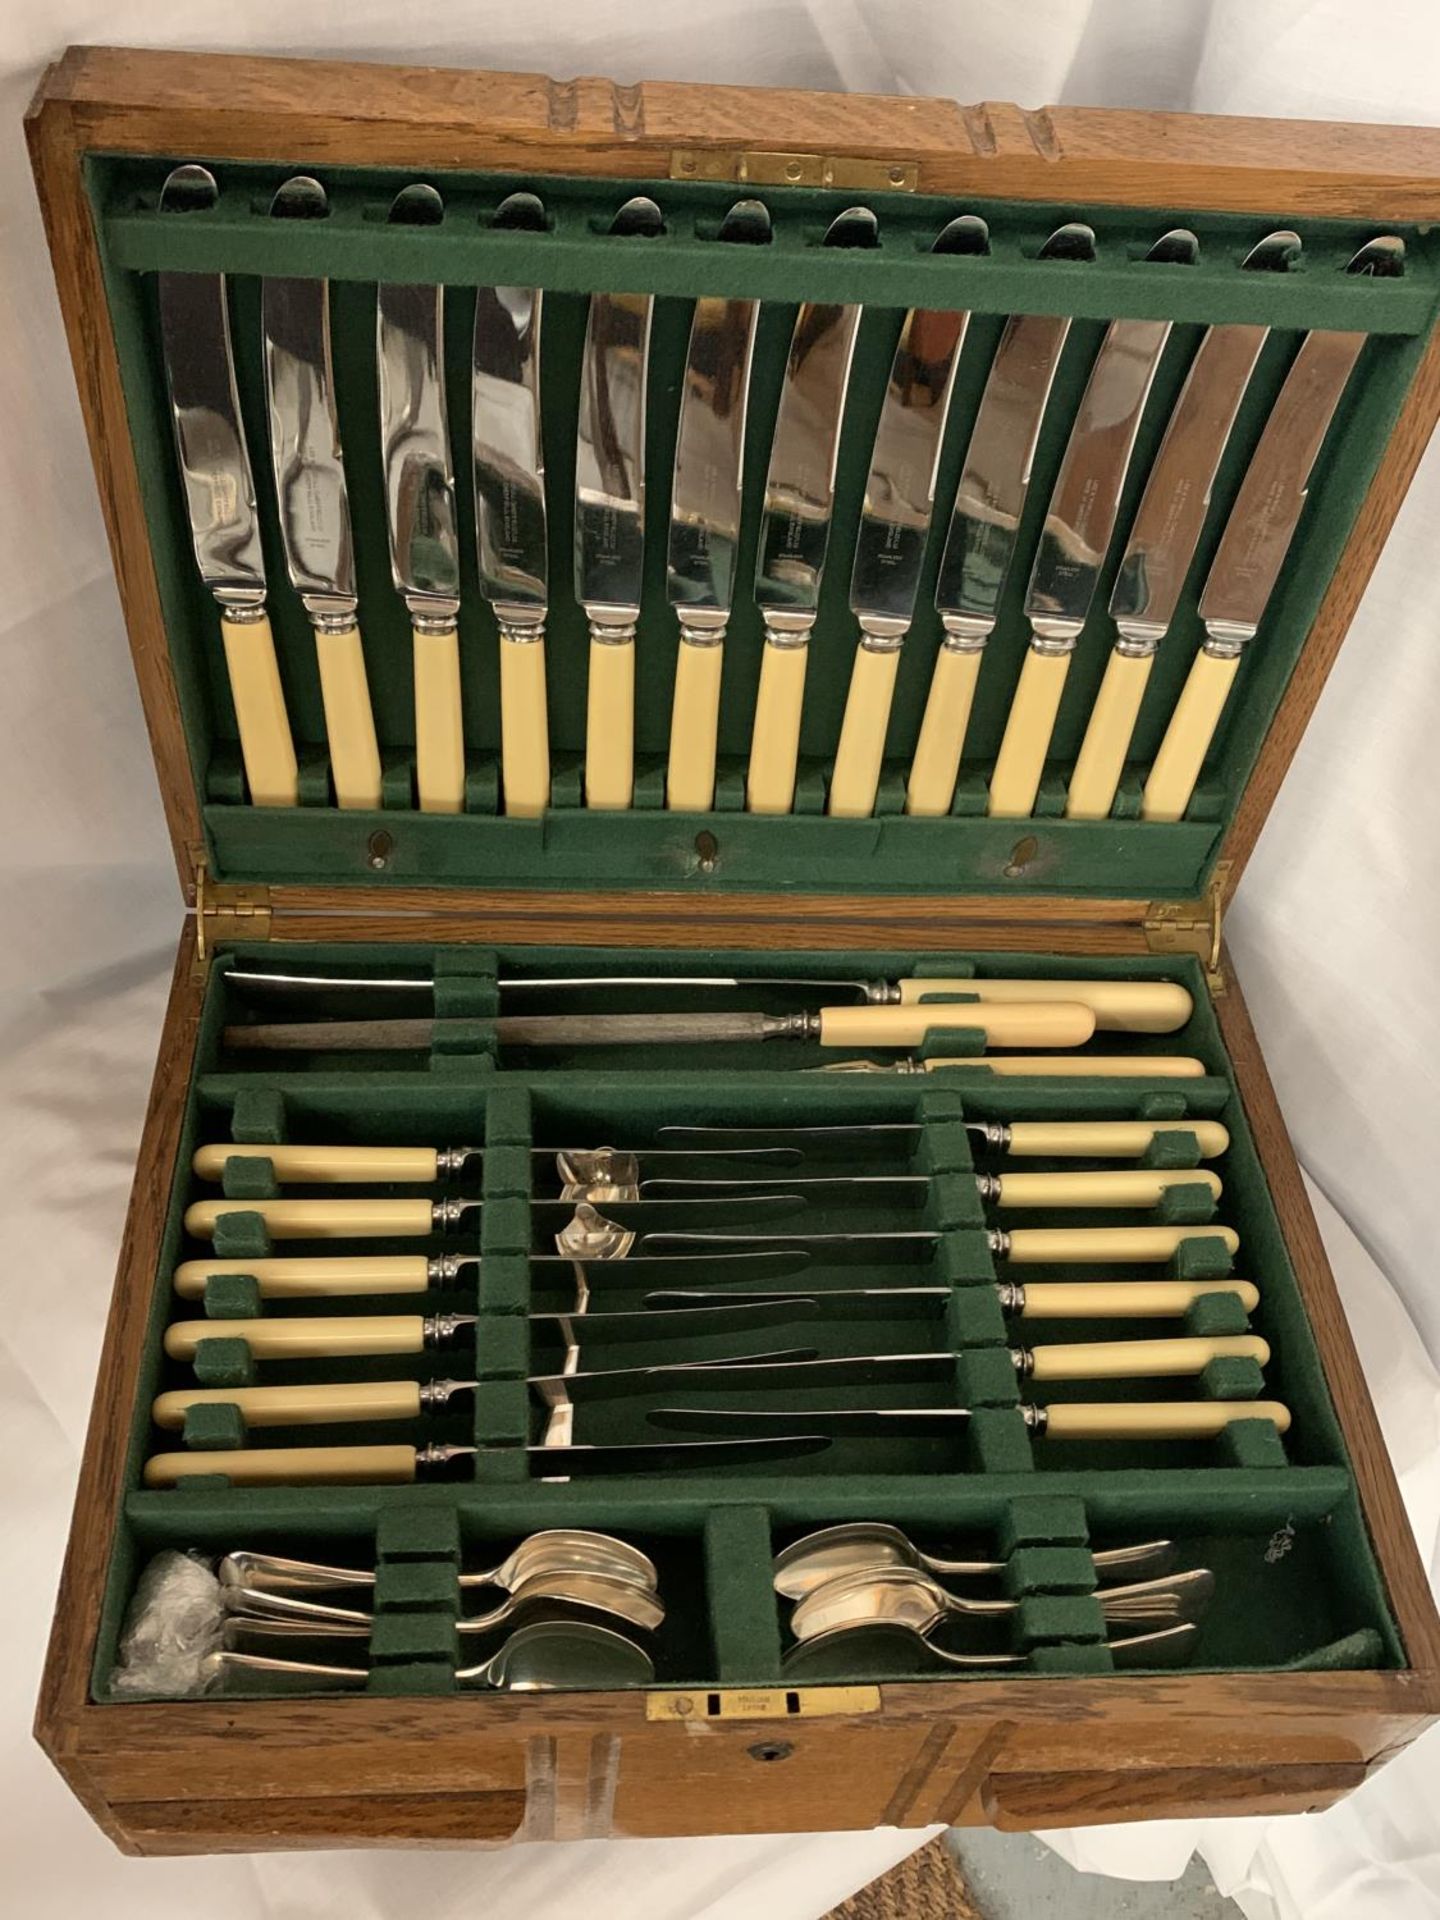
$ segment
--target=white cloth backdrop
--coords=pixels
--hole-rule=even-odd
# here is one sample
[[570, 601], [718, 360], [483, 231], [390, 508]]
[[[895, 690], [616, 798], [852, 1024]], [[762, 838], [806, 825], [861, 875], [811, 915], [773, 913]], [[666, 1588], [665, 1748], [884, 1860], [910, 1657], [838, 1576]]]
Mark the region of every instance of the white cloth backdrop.
[[[111, 1854], [28, 1740], [28, 1722], [179, 909], [21, 140], [20, 115], [42, 65], [70, 41], [364, 57], [608, 74], [1071, 103], [1427, 122], [1440, 121], [1440, 21], [1430, 0], [813, 0], [547, 0], [458, 0], [431, 10], [340, 0], [11, 0], [0, 11], [0, 635], [6, 696], [0, 716], [1, 1053], [9, 1099], [0, 1129], [5, 1258], [0, 1265], [0, 1697], [0, 1856], [16, 1920], [90, 1910], [157, 1920], [241, 1920], [548, 1915], [570, 1903], [602, 1920], [736, 1920], [749, 1913], [808, 1920], [906, 1852], [918, 1836], [897, 1834], [529, 1847], [496, 1854], [344, 1854], [136, 1864]], [[1434, 954], [1440, 946], [1440, 790], [1429, 728], [1440, 707], [1433, 571], [1440, 459], [1432, 455], [1420, 476], [1244, 885], [1231, 934], [1266, 1050], [1308, 1174], [1427, 1561], [1440, 1524], [1440, 1298], [1432, 1263], [1440, 1231], [1440, 1081]], [[1171, 1876], [1196, 1846], [1255, 1920], [1410, 1920], [1440, 1908], [1434, 1740], [1412, 1750], [1348, 1802], [1322, 1817], [1090, 1829], [1051, 1838], [1081, 1865], [1139, 1878]]]

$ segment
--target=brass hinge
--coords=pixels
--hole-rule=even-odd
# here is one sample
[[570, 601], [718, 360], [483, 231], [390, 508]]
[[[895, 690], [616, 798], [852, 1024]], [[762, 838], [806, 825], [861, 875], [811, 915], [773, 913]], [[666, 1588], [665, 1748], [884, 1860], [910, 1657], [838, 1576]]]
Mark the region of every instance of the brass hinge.
[[1211, 993], [1218, 995], [1226, 991], [1222, 965], [1223, 901], [1230, 871], [1230, 862], [1218, 863], [1204, 897], [1196, 902], [1152, 902], [1143, 923], [1147, 946], [1150, 952], [1165, 954], [1191, 954], [1201, 958]]
[[850, 190], [916, 192], [920, 183], [918, 162], [763, 150], [676, 149], [671, 154], [670, 179], [679, 180]]
[[881, 1703], [880, 1689], [872, 1685], [791, 1688], [731, 1688], [716, 1690], [695, 1689], [646, 1693], [646, 1716], [648, 1720], [685, 1721], [695, 1723], [720, 1720], [763, 1720], [859, 1714], [878, 1711]]
[[207, 968], [216, 944], [234, 940], [265, 942], [270, 936], [272, 913], [269, 888], [264, 885], [210, 884], [205, 862], [196, 863], [196, 940], [195, 961], [198, 971]]

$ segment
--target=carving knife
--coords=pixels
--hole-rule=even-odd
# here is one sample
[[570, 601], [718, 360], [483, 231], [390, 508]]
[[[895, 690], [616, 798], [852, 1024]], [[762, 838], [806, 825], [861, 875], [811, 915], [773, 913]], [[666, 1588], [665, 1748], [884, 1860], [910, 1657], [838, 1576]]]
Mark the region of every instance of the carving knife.
[[[477, 289], [472, 351], [472, 446], [480, 588], [494, 611], [499, 635], [503, 804], [506, 814], [537, 818], [548, 804], [550, 777], [544, 637], [548, 600], [548, 546], [539, 380], [542, 292], [535, 288], [483, 286]], [[544, 232], [546, 213], [535, 195], [515, 192], [498, 206], [494, 228]]]
[[[790, 1014], [724, 1013], [502, 1016], [492, 1024], [501, 1046], [551, 1046], [717, 1044], [784, 1040], [815, 1041], [822, 1047], [906, 1047], [920, 1045], [932, 1030], [967, 1028], [981, 1032], [990, 1046], [1081, 1046], [1093, 1036], [1096, 1020], [1089, 1008], [1073, 1003], [1040, 1004], [920, 1003], [910, 1005], [832, 1007]], [[234, 1051], [405, 1051], [426, 1049], [451, 1027], [470, 1027], [466, 1021], [376, 1019], [227, 1026], [222, 1044]]]
[[[262, 282], [261, 298], [271, 450], [281, 531], [289, 576], [314, 630], [332, 778], [338, 805], [343, 809], [377, 809], [381, 803], [381, 765], [359, 627], [351, 523], [331, 361], [328, 284], [322, 279], [268, 276]], [[271, 204], [271, 217], [292, 220], [323, 219], [329, 211], [324, 187], [311, 177], [298, 175], [281, 185]]]
[[[1235, 1421], [1265, 1419], [1283, 1434], [1291, 1425], [1290, 1409], [1278, 1402], [1198, 1399], [1190, 1401], [1020, 1404], [1015, 1408], [1036, 1438], [1088, 1440], [1194, 1440], [1219, 1437]], [[840, 1408], [805, 1410], [803, 1421], [827, 1434], [876, 1437], [920, 1429], [962, 1425], [971, 1417], [969, 1408]], [[778, 1417], [768, 1409], [716, 1409], [692, 1407], [655, 1409], [646, 1416], [651, 1425], [673, 1429], [764, 1434], [772, 1429]]]
[[[1142, 819], [1175, 822], [1184, 816], [1239, 667], [1244, 647], [1257, 633], [1305, 505], [1311, 472], [1367, 336], [1363, 333], [1317, 330], [1307, 333], [1286, 378], [1237, 495], [1208, 575], [1198, 611], [1207, 633], [1169, 723], [1142, 795]], [[1403, 272], [1404, 242], [1396, 236], [1381, 236], [1365, 245], [1348, 264], [1347, 273], [1390, 277]]]
[[[529, 1376], [526, 1383], [547, 1407], [567, 1407], [583, 1401], [691, 1388], [797, 1388], [875, 1384], [878, 1374], [952, 1381], [959, 1352], [882, 1353], [831, 1358], [814, 1357], [814, 1348], [791, 1355], [643, 1366]], [[152, 1422], [163, 1430], [183, 1430], [190, 1409], [214, 1404], [236, 1406], [247, 1428], [409, 1421], [446, 1408], [457, 1394], [475, 1392], [477, 1381], [447, 1378], [177, 1389], [157, 1395], [152, 1407]], [[1062, 1343], [1005, 1349], [1018, 1376], [1039, 1381], [1182, 1378], [1198, 1375], [1215, 1359], [1248, 1359], [1262, 1365], [1269, 1359], [1269, 1345], [1256, 1335]], [[796, 1425], [826, 1420], [824, 1409], [798, 1417], [787, 1409], [766, 1413], [766, 1426], [778, 1418]], [[907, 1410], [927, 1418], [964, 1419], [963, 1410], [950, 1406]], [[303, 1357], [308, 1349], [297, 1345], [292, 1357]], [[899, 1410], [889, 1409], [886, 1418], [901, 1419]]]
[[[297, 763], [265, 602], [266, 586], [252, 474], [239, 409], [231, 344], [225, 276], [221, 274], [161, 271], [157, 276], [160, 325], [175, 442], [197, 568], [219, 608], [222, 639], [250, 799], [256, 806], [293, 806], [298, 802]], [[213, 174], [199, 165], [182, 165], [168, 174], [159, 203], [164, 214], [201, 215], [215, 205], [219, 193]]]
[[[989, 812], [994, 817], [1026, 817], [1032, 812], [1072, 654], [1088, 613], [1108, 547], [1146, 399], [1172, 324], [1168, 321], [1120, 318], [1111, 322], [1100, 345], [1049, 503], [1024, 605], [1031, 636], [991, 781]], [[1145, 258], [1156, 263], [1190, 263], [1199, 249], [1193, 234], [1177, 228], [1157, 241]]]
[[[669, 749], [667, 808], [707, 812], [713, 805], [724, 640], [732, 602], [741, 521], [744, 437], [758, 301], [705, 295], [696, 302], [683, 381], [674, 466], [667, 561], [667, 590], [680, 630]], [[769, 213], [758, 200], [743, 200], [730, 209], [717, 237], [735, 244], [764, 244], [772, 233]]]
[[[1111, 596], [1110, 613], [1118, 632], [1069, 786], [1065, 816], [1084, 820], [1109, 817], [1156, 651], [1170, 626], [1205, 522], [1213, 481], [1269, 328], [1262, 325], [1224, 324], [1210, 327], [1199, 345], [1146, 485]], [[1285, 271], [1302, 250], [1298, 235], [1282, 230], [1258, 242], [1242, 264], [1249, 270]]]
[[[930, 998], [968, 998], [983, 1002], [1074, 1002], [1092, 1009], [1097, 1029], [1171, 1033], [1186, 1024], [1193, 1010], [1192, 997], [1180, 984], [1163, 980], [1005, 979], [971, 977], [832, 980], [817, 976], [594, 975], [500, 978], [496, 983], [501, 992], [558, 992], [624, 989], [747, 992], [760, 989], [804, 990], [815, 995], [846, 996], [868, 1005], [914, 1004]], [[434, 991], [432, 979], [309, 975], [288, 970], [231, 968], [225, 973], [226, 987], [281, 997], [305, 992], [379, 995], [433, 1005]]]
[[[644, 548], [644, 479], [647, 369], [653, 298], [650, 294], [598, 292], [591, 295], [583, 355], [577, 434], [575, 494], [575, 592], [589, 622], [585, 802], [592, 809], [623, 810], [630, 807], [633, 791], [635, 637], [642, 591]], [[663, 217], [653, 200], [637, 195], [621, 206], [609, 230], [612, 236], [652, 237], [663, 231]]]
[[[235, 1486], [409, 1484], [443, 1471], [458, 1460], [502, 1453], [569, 1473], [689, 1472], [792, 1457], [824, 1450], [831, 1443], [823, 1436], [806, 1434], [752, 1438], [629, 1444], [531, 1444], [520, 1448], [433, 1443], [420, 1447], [386, 1444], [304, 1448], [254, 1448], [157, 1454], [146, 1460], [142, 1476], [147, 1487], [177, 1487], [193, 1476], [224, 1475]], [[1241, 1403], [1205, 1403], [1219, 1408]]]
[[[917, 816], [943, 816], [950, 811], [983, 652], [996, 620], [1029, 484], [1033, 455], [1070, 322], [1067, 315], [1015, 315], [1005, 322], [969, 441], [938, 576], [935, 602], [944, 630], [907, 785], [906, 811]], [[1072, 222], [1053, 233], [1039, 252], [1040, 259], [1092, 259], [1096, 239], [1091, 228]]]
[[[416, 769], [420, 809], [427, 812], [459, 813], [463, 807], [465, 774], [458, 626], [460, 587], [455, 498], [444, 383], [443, 289], [435, 284], [381, 283], [377, 296], [377, 349], [382, 453], [393, 579], [409, 611], [413, 632]], [[443, 201], [434, 187], [418, 184], [403, 188], [390, 206], [389, 223], [398, 227], [434, 227], [444, 219]]]
[[[861, 306], [805, 302], [797, 312], [770, 453], [758, 550], [755, 593], [765, 632], [747, 783], [747, 809], [762, 814], [788, 814], [793, 804], [809, 640], [817, 615], [832, 516], [836, 460]], [[872, 211], [856, 207], [842, 212], [829, 224], [822, 245], [871, 248], [878, 245], [878, 223]]]
[[[910, 626], [933, 513], [936, 475], [955, 378], [969, 320], [968, 311], [913, 309], [906, 315], [894, 357], [871, 457], [853, 563], [849, 604], [860, 634], [831, 781], [827, 811], [837, 817], [866, 817], [874, 811], [901, 649]], [[987, 225], [972, 215], [950, 221], [932, 247], [935, 254], [974, 255], [988, 251]]]

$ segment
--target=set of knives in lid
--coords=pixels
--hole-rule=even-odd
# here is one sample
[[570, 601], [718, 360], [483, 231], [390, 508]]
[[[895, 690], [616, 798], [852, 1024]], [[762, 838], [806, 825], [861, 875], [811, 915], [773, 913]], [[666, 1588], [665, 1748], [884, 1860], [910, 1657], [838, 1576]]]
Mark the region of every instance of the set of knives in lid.
[[[826, 802], [833, 817], [867, 817], [876, 807], [898, 667], [932, 540], [941, 542], [935, 600], [944, 630], [905, 787], [910, 815], [951, 812], [976, 690], [1008, 577], [1030, 562], [1023, 609], [1031, 632], [987, 790], [991, 815], [1023, 819], [1034, 810], [1072, 657], [1115, 540], [1117, 519], [1169, 320], [1116, 317], [1103, 332], [1032, 554], [1017, 551], [1031, 467], [1070, 324], [1066, 315], [1013, 314], [1005, 323], [985, 379], [948, 521], [936, 514], [937, 472], [970, 313], [950, 306], [905, 314], [871, 450], [849, 589], [857, 646]], [[476, 301], [470, 395], [479, 585], [499, 629], [503, 808], [520, 817], [543, 813], [551, 792], [544, 625], [555, 592], [542, 447], [541, 290], [481, 285]], [[296, 804], [297, 757], [268, 621], [258, 510], [237, 393], [224, 276], [166, 270], [158, 276], [161, 329], [180, 464], [199, 571], [217, 601], [250, 798], [258, 806]], [[264, 358], [276, 496], [288, 576], [314, 628], [335, 799], [342, 808], [380, 806], [381, 764], [362, 642], [325, 280], [273, 276], [262, 283]], [[376, 294], [378, 401], [392, 577], [413, 625], [416, 783], [422, 811], [461, 812], [466, 780], [459, 617], [464, 589], [446, 389], [442, 286], [382, 282]], [[645, 558], [646, 394], [653, 295], [607, 291], [591, 294], [576, 412], [574, 596], [590, 624], [583, 796], [591, 809], [627, 809], [633, 800], [636, 651]], [[738, 594], [747, 410], [759, 301], [706, 295], [694, 303], [671, 480], [666, 577], [678, 638], [665, 801], [671, 809], [704, 813], [714, 802], [725, 631]], [[794, 322], [766, 471], [752, 593], [765, 629], [745, 796], [751, 812], [785, 815], [794, 804], [810, 638], [819, 615], [859, 305], [802, 301]], [[1114, 642], [1067, 786], [1067, 818], [1108, 817], [1127, 764], [1152, 663], [1180, 606], [1210, 509], [1211, 489], [1268, 332], [1263, 324], [1215, 323], [1201, 337], [1130, 526], [1109, 604]], [[1178, 821], [1189, 806], [1248, 642], [1258, 633], [1305, 503], [1308, 479], [1367, 336], [1315, 329], [1303, 336], [1228, 514], [1197, 601], [1205, 635], [1143, 782], [1142, 819]], [[990, 242], [984, 220], [961, 213], [934, 238], [932, 252], [953, 257], [956, 288]], [[210, 208], [219, 190], [206, 168], [185, 164], [165, 182], [163, 212]], [[320, 182], [298, 175], [273, 196], [275, 219], [321, 218], [328, 202]], [[389, 222], [424, 227], [444, 220], [441, 192], [416, 182], [394, 196]], [[615, 212], [609, 231], [640, 246], [666, 228], [660, 206], [639, 195]], [[735, 246], [768, 242], [771, 216], [759, 200], [737, 201], [717, 237]], [[1243, 268], [1284, 272], [1299, 259], [1300, 239], [1284, 230], [1256, 238]], [[857, 206], [830, 221], [825, 248], [875, 248], [877, 216]], [[497, 208], [495, 226], [544, 233], [547, 209], [534, 193], [514, 192]], [[1197, 239], [1179, 228], [1157, 238], [1144, 259], [1158, 274], [1196, 261]], [[1350, 274], [1400, 273], [1404, 243], [1381, 235], [1353, 254]], [[1053, 232], [1040, 258], [1091, 259], [1095, 235], [1078, 221]]]

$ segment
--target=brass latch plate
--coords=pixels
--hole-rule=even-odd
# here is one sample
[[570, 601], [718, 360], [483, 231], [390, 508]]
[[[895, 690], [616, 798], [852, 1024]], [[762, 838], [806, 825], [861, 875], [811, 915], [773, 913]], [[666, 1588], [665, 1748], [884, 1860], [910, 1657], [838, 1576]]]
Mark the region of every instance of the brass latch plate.
[[878, 1685], [795, 1688], [695, 1690], [646, 1693], [646, 1720], [699, 1722], [786, 1719], [878, 1712], [882, 1701]]
[[919, 184], [919, 163], [875, 158], [759, 150], [677, 149], [671, 155], [670, 176], [673, 180], [872, 191], [917, 192]]

